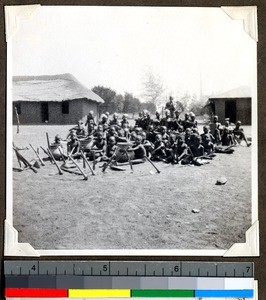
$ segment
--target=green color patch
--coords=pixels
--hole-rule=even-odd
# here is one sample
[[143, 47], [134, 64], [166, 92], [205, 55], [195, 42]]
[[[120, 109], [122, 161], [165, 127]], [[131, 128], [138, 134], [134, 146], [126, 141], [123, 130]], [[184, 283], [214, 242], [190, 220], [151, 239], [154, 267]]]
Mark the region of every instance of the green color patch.
[[191, 298], [195, 297], [195, 291], [193, 290], [132, 290], [131, 293], [131, 297], [193, 297]]

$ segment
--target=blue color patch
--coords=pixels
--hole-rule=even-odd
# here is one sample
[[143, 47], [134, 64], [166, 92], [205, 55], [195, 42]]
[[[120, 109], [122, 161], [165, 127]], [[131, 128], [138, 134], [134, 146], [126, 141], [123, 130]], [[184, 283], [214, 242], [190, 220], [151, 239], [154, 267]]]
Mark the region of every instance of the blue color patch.
[[196, 298], [203, 297], [228, 297], [251, 298], [255, 295], [254, 294], [253, 290], [195, 290], [195, 296]]

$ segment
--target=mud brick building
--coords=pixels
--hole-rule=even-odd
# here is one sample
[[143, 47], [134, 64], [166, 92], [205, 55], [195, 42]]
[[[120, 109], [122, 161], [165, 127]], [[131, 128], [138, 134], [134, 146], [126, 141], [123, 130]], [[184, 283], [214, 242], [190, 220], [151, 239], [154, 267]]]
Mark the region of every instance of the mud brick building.
[[221, 123], [224, 124], [226, 118], [230, 118], [230, 122], [235, 123], [239, 120], [241, 121], [243, 125], [251, 125], [251, 94], [248, 88], [244, 87], [238, 88], [219, 95], [209, 98], [209, 104], [211, 108], [213, 114], [218, 116]]
[[13, 124], [17, 123], [15, 108], [16, 108], [19, 118], [20, 124], [74, 124], [81, 120], [85, 121], [87, 113], [92, 109], [98, 118], [99, 110], [99, 105], [105, 101], [96, 94], [81, 84], [75, 77], [70, 74], [63, 74], [61, 75], [29, 76], [14, 76], [13, 79], [12, 93], [13, 101]]

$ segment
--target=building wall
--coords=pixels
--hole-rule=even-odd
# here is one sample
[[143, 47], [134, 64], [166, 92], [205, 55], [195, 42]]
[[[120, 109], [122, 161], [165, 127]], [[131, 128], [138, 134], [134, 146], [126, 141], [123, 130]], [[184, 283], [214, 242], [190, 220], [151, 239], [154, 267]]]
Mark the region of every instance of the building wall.
[[215, 115], [217, 115], [219, 119], [220, 124], [221, 123], [224, 124], [225, 120], [225, 103], [224, 99], [215, 99]]
[[241, 98], [243, 99], [238, 99], [236, 102], [237, 112], [236, 116], [238, 122], [239, 119], [241, 121], [243, 125], [251, 125], [251, 98]]
[[[19, 116], [20, 125], [21, 124], [41, 124], [41, 103], [39, 102], [20, 102], [21, 109], [21, 113]], [[14, 105], [13, 107], [13, 124], [17, 124], [16, 116], [14, 108]]]
[[74, 124], [78, 122], [82, 117], [82, 102], [86, 100], [79, 99], [77, 100], [69, 101], [69, 113], [67, 114], [63, 114], [62, 111], [62, 102], [49, 102], [49, 124]]
[[[49, 120], [48, 124], [73, 124], [77, 123], [80, 119], [86, 120], [86, 116], [90, 110], [94, 110], [95, 114], [97, 113], [98, 102], [90, 101], [86, 99], [77, 99], [69, 101], [69, 114], [62, 114], [62, 102], [49, 102], [48, 105], [49, 116]], [[41, 109], [41, 102], [25, 102], [20, 102], [21, 109], [21, 113], [19, 116], [20, 124], [45, 124], [42, 122]], [[13, 107], [13, 124], [17, 124], [16, 115]]]

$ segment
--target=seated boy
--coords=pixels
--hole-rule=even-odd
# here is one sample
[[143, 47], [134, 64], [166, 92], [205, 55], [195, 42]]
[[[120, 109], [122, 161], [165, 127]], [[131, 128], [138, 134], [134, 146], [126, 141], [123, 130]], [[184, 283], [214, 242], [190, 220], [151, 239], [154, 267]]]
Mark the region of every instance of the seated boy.
[[93, 141], [91, 148], [91, 151], [89, 156], [94, 160], [94, 164], [95, 164], [100, 161], [101, 161], [101, 159], [104, 155], [106, 152], [106, 141], [103, 137], [103, 133], [102, 132], [98, 132], [97, 137], [97, 139]]
[[80, 155], [80, 142], [74, 130], [73, 129], [70, 133], [69, 140], [67, 144], [67, 150], [68, 154], [71, 153], [72, 153], [72, 157], [79, 157]]
[[230, 146], [235, 144], [234, 141], [232, 134], [230, 134], [228, 128], [226, 127], [225, 126], [222, 132], [221, 138], [222, 146]]
[[137, 135], [135, 140], [135, 144], [130, 148], [129, 147], [128, 151], [134, 151], [134, 159], [144, 159], [146, 155], [146, 151], [144, 145], [142, 143], [142, 137], [141, 135]]
[[181, 135], [177, 136], [177, 140], [175, 144], [174, 152], [175, 158], [175, 163], [177, 163], [181, 162], [181, 164], [188, 164], [190, 163], [189, 158], [188, 147], [184, 140], [183, 136], [179, 136]]
[[243, 128], [239, 127], [241, 126], [241, 121], [237, 121], [235, 128], [233, 130], [233, 134], [236, 139], [239, 143], [240, 144], [243, 139], [246, 143], [246, 144], [248, 147], [251, 146], [251, 143], [248, 142], [244, 133], [244, 132]]
[[212, 159], [211, 157], [205, 156], [204, 152], [204, 148], [202, 144], [201, 146], [201, 140], [200, 136], [196, 135], [194, 139], [193, 138], [193, 143], [190, 148], [191, 153], [192, 157], [192, 162], [194, 165], [201, 166], [201, 165], [209, 163], [209, 162], [204, 161], [204, 159]]
[[151, 154], [151, 160], [157, 161], [161, 161], [166, 158], [165, 147], [165, 145], [162, 140], [162, 135], [158, 134], [157, 133], [156, 138], [154, 145], [154, 149]]
[[209, 127], [205, 125], [204, 127], [203, 125], [203, 131], [204, 131], [201, 135], [202, 144], [207, 155], [213, 152], [214, 150], [214, 144], [213, 144], [215, 140], [214, 136], [209, 132]]
[[106, 156], [108, 159], [112, 157], [114, 155], [117, 148], [116, 142], [116, 138], [113, 136], [111, 136], [108, 141], [108, 143], [106, 149]]

